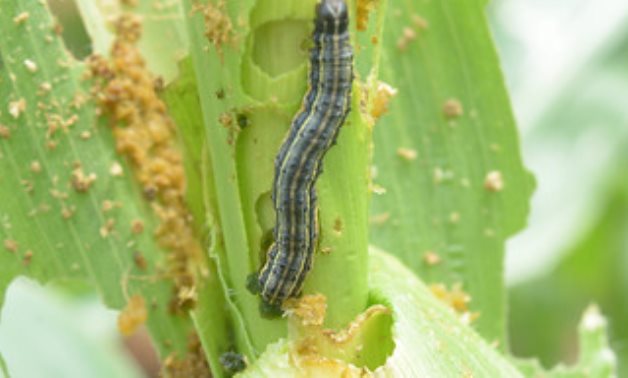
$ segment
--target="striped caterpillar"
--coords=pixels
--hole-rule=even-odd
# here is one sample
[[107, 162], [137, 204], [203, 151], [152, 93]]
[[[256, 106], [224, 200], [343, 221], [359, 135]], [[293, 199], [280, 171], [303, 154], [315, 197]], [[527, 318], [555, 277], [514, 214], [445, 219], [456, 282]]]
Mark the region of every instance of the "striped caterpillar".
[[263, 301], [271, 306], [280, 306], [285, 299], [299, 295], [306, 276], [311, 268], [318, 238], [317, 202], [315, 184], [322, 170], [322, 161], [329, 148], [334, 144], [340, 128], [350, 109], [352, 77], [352, 54], [348, 30], [348, 9], [344, 0], [323, 0], [317, 5], [312, 48], [310, 54], [309, 88], [304, 98], [301, 109], [294, 118], [287, 136], [276, 158], [272, 197], [276, 218], [274, 230], [274, 242], [269, 249], [266, 262], [259, 272], [257, 285]]

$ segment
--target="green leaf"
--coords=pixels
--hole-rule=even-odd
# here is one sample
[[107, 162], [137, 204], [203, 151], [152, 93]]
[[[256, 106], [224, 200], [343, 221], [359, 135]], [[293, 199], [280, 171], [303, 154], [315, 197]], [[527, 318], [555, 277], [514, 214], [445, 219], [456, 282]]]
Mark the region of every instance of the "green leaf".
[[[241, 302], [237, 308], [232, 296], [243, 299], [249, 295], [245, 287], [246, 277], [251, 270], [246, 263], [249, 259], [246, 233], [242, 215], [237, 182], [237, 174], [230, 149], [228, 130], [219, 124], [219, 115], [228, 109], [215, 109], [222, 104], [214, 103], [217, 91], [232, 87], [223, 85], [222, 80], [229, 80], [230, 75], [221, 73], [223, 69], [234, 70], [238, 67], [236, 54], [227, 55], [237, 61], [223, 67], [214, 50], [210, 52], [215, 59], [209, 59], [207, 43], [204, 36], [205, 27], [200, 9], [193, 13], [193, 5], [189, 1], [184, 3], [186, 12], [192, 15], [187, 21], [190, 43], [190, 54], [192, 58], [198, 90], [200, 103], [202, 112], [204, 132], [208, 148], [208, 166], [213, 178], [210, 186], [204, 189], [209, 193], [208, 200], [213, 218], [220, 227], [218, 245], [225, 243], [223, 248], [212, 248], [210, 256], [216, 261], [219, 276], [225, 292], [232, 290], [232, 295], [225, 295], [229, 308], [233, 311], [232, 318], [236, 348], [250, 358], [256, 355], [250, 335], [256, 329], [263, 329], [268, 333], [268, 322], [259, 319], [257, 307], [253, 301]], [[230, 251], [233, 263], [226, 266], [228, 252], [224, 250]], [[228, 17], [222, 8], [219, 14]], [[248, 314], [247, 319], [241, 315], [240, 311]], [[249, 308], [241, 311], [243, 305]]]
[[395, 321], [393, 330], [395, 350], [386, 363], [393, 376], [455, 376], [469, 373], [473, 376], [500, 377], [515, 377], [519, 375], [494, 346], [490, 345], [468, 326], [462, 323], [453, 310], [434, 297], [431, 291], [394, 257], [381, 253], [371, 253], [370, 274], [370, 286], [377, 299], [389, 304], [392, 308]]
[[[202, 123], [202, 114], [191, 59], [184, 59], [179, 66], [179, 77], [167, 87], [162, 96], [168, 105], [169, 113], [177, 125], [184, 158], [186, 177], [186, 199], [197, 225], [204, 225], [199, 234], [206, 235], [209, 256], [214, 257], [225, 252], [217, 252], [221, 246], [218, 242], [216, 217], [210, 210], [216, 206], [211, 203], [209, 189], [213, 186], [204, 127], [199, 127]], [[224, 377], [224, 372], [219, 360], [222, 353], [235, 350], [230, 332], [229, 316], [236, 316], [233, 303], [225, 300], [228, 294], [224, 292], [225, 285], [220, 279], [215, 261], [211, 259], [208, 265], [208, 274], [204, 276], [197, 306], [191, 314], [198, 334], [201, 340], [214, 377]], [[230, 311], [217, 311], [226, 308]]]
[[0, 371], [1, 375], [0, 376], [3, 378], [8, 378], [9, 376], [8, 369], [6, 365], [6, 363], [1, 353], [0, 354]]
[[[0, 210], [0, 240], [3, 244], [0, 256], [0, 301], [9, 282], [20, 274], [42, 281], [69, 279], [86, 279], [94, 285], [108, 306], [120, 309], [134, 293], [141, 295], [148, 304], [148, 325], [162, 354], [185, 351], [190, 324], [186, 316], [173, 316], [168, 309], [173, 285], [161, 277], [165, 255], [156, 244], [151, 231], [156, 225], [156, 220], [133, 181], [132, 172], [124, 160], [115, 154], [115, 144], [109, 128], [98, 124], [95, 105], [89, 94], [91, 83], [83, 79], [84, 65], [70, 57], [53, 29], [53, 23], [44, 3], [2, 0], [0, 4], [0, 33], [4, 36], [0, 51], [3, 64], [0, 74], [0, 97], [4, 105], [0, 111], [0, 121], [5, 135], [0, 140], [0, 196], [5, 199]], [[144, 223], [146, 231], [137, 235], [131, 231], [131, 223], [136, 220]], [[143, 256], [147, 263], [146, 271], [134, 263], [134, 257]], [[111, 173], [111, 167], [122, 166], [123, 178]]]
[[[453, 310], [434, 297], [429, 289], [417, 279], [414, 273], [409, 270], [395, 258], [385, 253], [374, 251], [370, 254], [369, 283], [376, 302], [384, 303], [391, 308], [394, 321], [392, 331], [394, 344], [394, 350], [382, 366], [378, 367], [374, 372], [377, 376], [394, 377], [440, 377], [463, 376], [498, 377], [518, 377], [522, 376], [511, 363], [468, 326], [462, 323]], [[328, 360], [300, 354], [293, 344], [286, 342], [280, 342], [269, 347], [266, 353], [249, 369], [243, 373], [241, 377], [263, 377], [268, 376], [287, 377], [303, 375], [316, 372], [324, 376], [363, 376], [364, 371], [355, 366], [346, 364], [339, 360]]]
[[374, 195], [372, 209], [371, 239], [374, 244], [397, 256], [429, 283], [462, 284], [462, 288], [471, 295], [471, 309], [480, 313], [476, 326], [480, 333], [490, 341], [505, 342], [505, 297], [503, 277], [504, 240], [524, 226], [533, 185], [532, 178], [522, 165], [518, 137], [498, 61], [484, 15], [483, 1], [456, 0], [423, 2], [390, 2], [387, 10], [381, 78], [399, 91], [390, 106], [390, 111], [377, 124], [375, 130], [374, 183], [386, 189], [384, 194]]

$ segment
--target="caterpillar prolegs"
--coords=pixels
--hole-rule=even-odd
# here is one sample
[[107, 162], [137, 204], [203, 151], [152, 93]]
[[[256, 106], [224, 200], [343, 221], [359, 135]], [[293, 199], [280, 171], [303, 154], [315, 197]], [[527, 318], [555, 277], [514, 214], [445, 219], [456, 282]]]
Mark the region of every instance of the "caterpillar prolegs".
[[316, 182], [321, 172], [322, 161], [326, 153], [335, 142], [339, 131], [350, 109], [351, 89], [353, 77], [352, 64], [353, 55], [348, 28], [348, 11], [345, 0], [323, 0], [317, 5], [312, 47], [310, 54], [309, 87], [300, 110], [293, 119], [287, 136], [276, 157], [272, 196], [276, 217], [276, 221], [273, 233], [274, 241], [268, 252], [267, 259], [258, 276], [259, 291], [264, 302], [271, 305], [281, 305], [285, 299], [299, 295], [306, 276], [311, 268], [318, 238]]

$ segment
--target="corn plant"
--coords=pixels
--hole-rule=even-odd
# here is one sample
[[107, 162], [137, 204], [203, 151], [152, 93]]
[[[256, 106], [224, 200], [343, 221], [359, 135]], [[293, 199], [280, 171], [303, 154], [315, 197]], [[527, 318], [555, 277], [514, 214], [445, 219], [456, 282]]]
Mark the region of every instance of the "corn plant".
[[[510, 358], [506, 345], [506, 295], [503, 280], [504, 242], [525, 225], [534, 179], [522, 163], [515, 123], [484, 13], [485, 0], [348, 0], [354, 67], [351, 110], [335, 145], [324, 158], [324, 171], [317, 183], [320, 237], [312, 271], [305, 282], [304, 293], [278, 318], [262, 317], [259, 297], [246, 288], [252, 274], [259, 269], [273, 240], [274, 212], [271, 197], [275, 157], [307, 88], [308, 59], [316, 0], [76, 1], [94, 51], [84, 59], [69, 54], [57, 24], [44, 1], [0, 0], [0, 185], [1, 203], [0, 299], [12, 279], [23, 275], [42, 282], [86, 281], [97, 290], [106, 306], [121, 311], [117, 322], [122, 334], [131, 334], [145, 324], [160, 355], [164, 376], [357, 376], [426, 377], [611, 376], [615, 367], [606, 345], [604, 320], [594, 307], [585, 313], [580, 332], [581, 360], [576, 366], [544, 371], [535, 363]], [[0, 364], [7, 376], [12, 367]]]

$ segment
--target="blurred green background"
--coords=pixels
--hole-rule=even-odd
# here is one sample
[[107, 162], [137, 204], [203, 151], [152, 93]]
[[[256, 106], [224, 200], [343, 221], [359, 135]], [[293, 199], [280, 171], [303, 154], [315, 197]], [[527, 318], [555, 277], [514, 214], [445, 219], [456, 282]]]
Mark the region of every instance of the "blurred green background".
[[628, 2], [620, 0], [500, 0], [491, 2], [488, 10], [522, 137], [524, 161], [538, 179], [528, 228], [509, 242], [506, 265], [509, 288], [509, 329], [512, 351], [518, 356], [538, 356], [545, 366], [576, 361], [576, 325], [580, 314], [589, 303], [598, 303], [609, 321], [611, 344], [619, 359], [619, 376], [628, 376], [628, 182], [627, 178], [628, 155]]
[[[611, 344], [619, 359], [619, 376], [628, 376], [628, 184], [626, 172], [628, 165], [628, 2], [620, 0], [492, 0], [487, 9], [520, 129], [526, 165], [534, 172], [537, 181], [528, 228], [509, 242], [505, 276], [509, 286], [509, 322], [510, 348], [516, 356], [538, 357], [545, 367], [576, 361], [576, 326], [587, 304], [598, 303], [609, 321]], [[10, 287], [0, 325], [0, 352], [16, 376], [80, 376], [142, 377], [141, 368], [130, 357], [115, 329], [115, 313], [104, 309], [93, 293], [73, 289], [43, 288], [21, 279]], [[81, 58], [90, 52], [90, 45], [70, 0], [56, 0], [51, 2], [64, 27], [64, 35], [74, 53]], [[72, 354], [72, 358], [44, 357], [51, 350]], [[0, 377], [4, 372], [0, 360]], [[55, 361], [54, 367], [45, 361]]]

